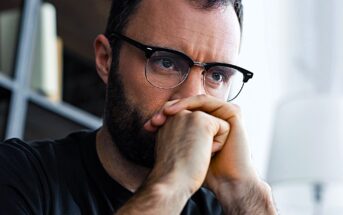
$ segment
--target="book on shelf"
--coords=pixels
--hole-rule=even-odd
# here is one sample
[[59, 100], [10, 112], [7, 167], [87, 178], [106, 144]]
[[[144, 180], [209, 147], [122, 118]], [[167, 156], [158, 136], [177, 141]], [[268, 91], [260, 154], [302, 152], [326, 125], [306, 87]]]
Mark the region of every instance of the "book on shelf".
[[36, 46], [34, 54], [32, 74], [31, 81], [31, 87], [35, 90], [39, 92], [44, 95], [52, 101], [56, 102], [61, 101], [62, 97], [62, 70], [63, 43], [61, 39], [57, 35], [57, 30], [56, 9], [52, 4], [48, 3], [43, 3], [40, 10], [40, 15], [38, 29], [36, 37]]
[[13, 69], [15, 54], [16, 45], [17, 39], [18, 29], [20, 18], [20, 11], [16, 9], [12, 9], [10, 10], [0, 11], [0, 69], [1, 73], [5, 75], [10, 77]]
[[[63, 40], [57, 36], [57, 30], [56, 9], [51, 3], [42, 3], [39, 15], [39, 20], [35, 36], [34, 47], [32, 58], [32, 62], [30, 86], [34, 90], [45, 96], [50, 100], [57, 102], [62, 100], [62, 84], [63, 64], [62, 60], [63, 56]], [[17, 36], [20, 17], [20, 10], [17, 9], [0, 12], [0, 71], [4, 73], [5, 75], [10, 76], [10, 72], [13, 70], [12, 66], [15, 65], [15, 52], [17, 40]], [[30, 72], [30, 68], [28, 68], [28, 72]]]

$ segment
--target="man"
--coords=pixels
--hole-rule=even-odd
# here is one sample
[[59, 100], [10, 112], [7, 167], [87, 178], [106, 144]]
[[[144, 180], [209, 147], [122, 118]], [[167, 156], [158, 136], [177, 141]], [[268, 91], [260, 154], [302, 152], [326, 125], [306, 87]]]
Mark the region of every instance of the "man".
[[[99, 35], [94, 42], [98, 74], [107, 86], [107, 93], [103, 127], [94, 132], [77, 132], [61, 140], [38, 142], [27, 144], [17, 139], [8, 140], [0, 146], [0, 210], [12, 214], [237, 214], [276, 214], [269, 187], [259, 179], [252, 165], [238, 107], [227, 101], [236, 98], [244, 84], [253, 74], [234, 65], [237, 60], [240, 44], [242, 10], [240, 1], [220, 0], [142, 0], [118, 1], [114, 0], [105, 35]], [[238, 76], [239, 82], [233, 83]]]

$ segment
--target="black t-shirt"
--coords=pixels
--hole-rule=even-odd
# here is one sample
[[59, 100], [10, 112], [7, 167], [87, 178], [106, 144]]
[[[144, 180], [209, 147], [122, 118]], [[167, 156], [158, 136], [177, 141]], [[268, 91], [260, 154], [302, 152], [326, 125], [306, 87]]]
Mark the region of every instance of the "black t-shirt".
[[[115, 181], [106, 173], [100, 162], [96, 152], [95, 140], [96, 132], [90, 132], [83, 131], [74, 133], [63, 139], [59, 140], [38, 141], [26, 143], [18, 139], [11, 139], [0, 144], [0, 214], [9, 214], [13, 215], [20, 214], [32, 214], [36, 215], [43, 214], [73, 215], [84, 214], [94, 214], [108, 215], [112, 214], [120, 208], [133, 194]], [[187, 203], [182, 213], [183, 215], [194, 214], [222, 214], [222, 209], [212, 192], [202, 187]]]

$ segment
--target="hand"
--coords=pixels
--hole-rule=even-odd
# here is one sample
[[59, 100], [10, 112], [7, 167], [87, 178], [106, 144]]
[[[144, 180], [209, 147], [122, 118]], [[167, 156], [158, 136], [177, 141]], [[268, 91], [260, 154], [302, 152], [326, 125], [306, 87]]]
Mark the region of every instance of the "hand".
[[127, 203], [116, 214], [180, 214], [186, 203], [195, 191], [197, 191], [203, 183], [208, 169], [211, 157], [211, 153], [220, 150], [226, 140], [228, 133], [228, 123], [222, 120], [200, 111], [194, 111], [182, 110], [170, 117], [164, 119], [163, 127], [158, 130], [155, 151], [155, 165], [150, 173], [144, 183]]
[[219, 192], [221, 186], [228, 183], [234, 185], [243, 182], [249, 182], [257, 180], [257, 175], [252, 165], [249, 147], [246, 139], [246, 135], [242, 125], [239, 108], [235, 105], [222, 101], [213, 97], [202, 95], [186, 98], [167, 105], [146, 123], [145, 128], [149, 131], [155, 131], [163, 125], [167, 121], [167, 117], [173, 116], [184, 110], [193, 111], [198, 111], [206, 113], [216, 118], [226, 121], [229, 125], [228, 135], [221, 150], [218, 148], [212, 152], [217, 152], [212, 159], [207, 174], [205, 185], [215, 192]]
[[[277, 211], [273, 203], [270, 187], [259, 179], [253, 167], [251, 159], [249, 147], [246, 138], [245, 132], [242, 125], [240, 113], [238, 106], [224, 102], [209, 96], [202, 95], [188, 98], [187, 98], [168, 104], [158, 113], [149, 120], [145, 125], [146, 130], [154, 132], [166, 123], [168, 118], [183, 111], [199, 111], [220, 119], [228, 123], [228, 131], [224, 132], [227, 135], [223, 145], [221, 141], [221, 147], [212, 151], [216, 154], [211, 159], [205, 182], [205, 185], [215, 193], [224, 210], [224, 214], [231, 214], [235, 215], [241, 214], [276, 215]], [[213, 140], [213, 145], [216, 143]]]
[[[211, 158], [211, 154], [221, 149], [227, 139], [229, 128], [228, 122], [212, 116], [204, 112], [198, 111], [193, 112], [186, 110], [181, 110], [167, 118], [163, 116], [163, 126], [158, 130], [155, 153], [156, 153], [155, 165], [151, 173], [147, 179], [148, 183], [166, 183], [171, 186], [171, 189], [179, 189], [186, 190], [190, 195], [200, 188], [204, 181], [208, 170]], [[149, 130], [149, 122], [145, 127]], [[150, 127], [151, 132], [156, 130]]]
[[[145, 125], [146, 130], [151, 131], [156, 131], [167, 122], [167, 118], [186, 110], [191, 111], [202, 112], [225, 121], [228, 123], [228, 130], [223, 133], [222, 138], [227, 134], [224, 144], [221, 141], [221, 146], [211, 152], [215, 153], [211, 160], [205, 181], [205, 185], [215, 193], [224, 210], [224, 214], [231, 214], [235, 215], [241, 214], [276, 215], [277, 211], [273, 203], [270, 187], [259, 179], [253, 167], [250, 154], [249, 146], [246, 139], [246, 135], [242, 125], [240, 113], [238, 106], [224, 102], [215, 98], [203, 95], [178, 100], [168, 104], [158, 113], [149, 120]], [[212, 144], [215, 145], [215, 140]]]

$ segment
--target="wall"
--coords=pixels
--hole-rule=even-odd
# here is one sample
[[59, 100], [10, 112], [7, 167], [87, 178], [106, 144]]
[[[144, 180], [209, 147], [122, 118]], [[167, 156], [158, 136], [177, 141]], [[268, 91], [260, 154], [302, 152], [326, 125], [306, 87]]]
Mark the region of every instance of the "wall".
[[[244, 119], [248, 133], [252, 150], [254, 162], [260, 174], [265, 178], [267, 172], [269, 152], [272, 140], [275, 112], [282, 103], [298, 98], [313, 96], [337, 96], [342, 97], [343, 87], [343, 29], [342, 25], [343, 15], [343, 1], [335, 0], [322, 1], [318, 0], [295, 0], [283, 1], [262, 0], [258, 1], [244, 1], [245, 11], [244, 38], [240, 64], [256, 74], [244, 89], [242, 96], [236, 101], [243, 109]], [[308, 186], [285, 191], [286, 195], [279, 199], [279, 203], [287, 205], [281, 213], [286, 214], [311, 214], [312, 201]], [[292, 200], [297, 203], [302, 202], [301, 206], [296, 206], [288, 203]], [[330, 201], [338, 207], [342, 207], [342, 203]], [[336, 196], [341, 195], [342, 191], [336, 190]], [[327, 212], [324, 214], [340, 214], [336, 211], [331, 213]], [[299, 213], [300, 209], [296, 207], [302, 207], [304, 213]]]

